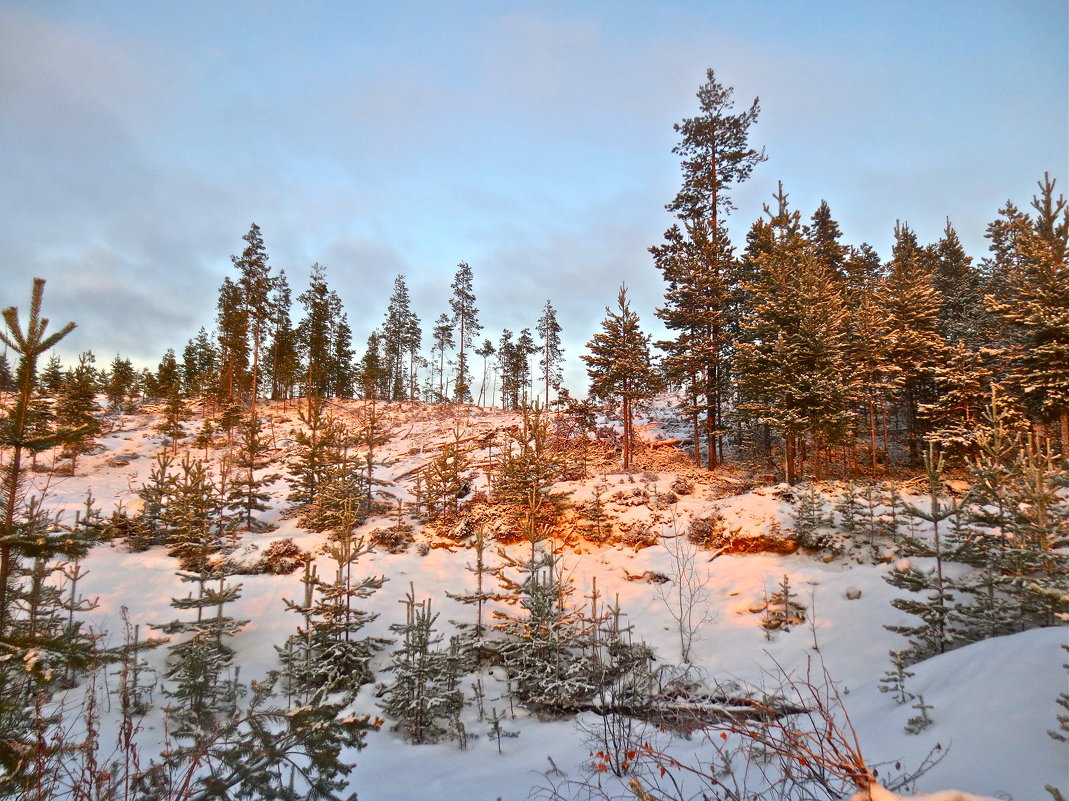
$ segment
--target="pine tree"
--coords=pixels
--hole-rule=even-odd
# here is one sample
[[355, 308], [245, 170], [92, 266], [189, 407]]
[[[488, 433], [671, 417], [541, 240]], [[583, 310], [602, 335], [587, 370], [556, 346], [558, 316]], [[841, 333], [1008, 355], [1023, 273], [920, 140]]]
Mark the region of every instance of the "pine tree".
[[438, 615], [432, 612], [430, 598], [417, 603], [413, 587], [404, 599], [406, 618], [404, 624], [395, 624], [390, 627], [400, 637], [400, 647], [394, 652], [390, 667], [395, 679], [386, 688], [381, 708], [397, 722], [393, 728], [401, 732], [407, 741], [416, 744], [436, 742], [456, 736], [454, 721], [463, 705], [463, 696], [459, 686], [459, 659], [455, 649], [441, 649], [442, 636], [437, 634], [434, 628]]
[[266, 368], [269, 373], [272, 400], [288, 400], [293, 397], [294, 389], [300, 378], [300, 356], [296, 331], [291, 320], [292, 293], [284, 270], [280, 270], [273, 282], [269, 307], [270, 317], [268, 323], [271, 339], [266, 354]]
[[[960, 503], [944, 501], [943, 486], [944, 457], [930, 444], [924, 459], [929, 488], [929, 504], [926, 510], [908, 504], [904, 507], [911, 517], [925, 521], [933, 528], [930, 541], [908, 536], [903, 538], [903, 554], [907, 559], [884, 577], [893, 586], [915, 593], [914, 598], [896, 598], [891, 602], [894, 607], [920, 618], [920, 623], [913, 625], [890, 625], [885, 627], [908, 637], [910, 646], [906, 651], [915, 662], [946, 651], [955, 638], [952, 628], [953, 586], [945, 571], [945, 564], [954, 556], [957, 543], [948, 543], [947, 533], [939, 525], [944, 521], [960, 514]], [[908, 560], [916, 557], [933, 559], [933, 570], [927, 571]]]
[[930, 260], [918, 243], [914, 232], [906, 224], [898, 223], [895, 228], [895, 242], [887, 274], [879, 294], [879, 302], [887, 321], [889, 337], [888, 362], [896, 368], [901, 378], [900, 402], [905, 416], [906, 433], [911, 464], [917, 464], [921, 433], [918, 415], [919, 405], [930, 396], [935, 367], [944, 356], [945, 344], [939, 333], [939, 317], [941, 299], [935, 286]]
[[49, 319], [40, 316], [45, 280], [34, 278], [27, 322], [24, 328], [18, 317], [18, 309], [13, 306], [3, 310], [2, 315], [7, 331], [0, 331], [0, 341], [20, 356], [16, 377], [17, 394], [6, 410], [0, 428], [0, 445], [10, 449], [10, 455], [3, 469], [0, 501], [3, 505], [3, 517], [0, 532], [0, 642], [7, 636], [7, 628], [10, 622], [9, 593], [12, 572], [18, 562], [20, 550], [25, 543], [27, 533], [20, 524], [18, 515], [23, 501], [23, 456], [53, 447], [58, 442], [55, 436], [32, 436], [31, 402], [37, 385], [37, 365], [39, 358], [73, 330], [76, 326], [72, 321], [59, 330], [46, 336]]
[[638, 315], [631, 309], [626, 286], [622, 283], [618, 295], [616, 312], [606, 307], [606, 316], [602, 323], [602, 329], [587, 345], [589, 355], [580, 356], [587, 366], [591, 395], [604, 401], [620, 401], [623, 427], [622, 446], [623, 466], [625, 470], [630, 470], [634, 445], [633, 418], [636, 405], [656, 392], [657, 382], [649, 351], [650, 339], [641, 329]]
[[564, 454], [553, 446], [547, 413], [537, 404], [533, 407], [524, 406], [521, 428], [510, 436], [511, 440], [502, 453], [493, 490], [494, 496], [506, 504], [506, 515], [527, 540], [534, 542], [541, 539], [554, 530], [557, 519], [563, 509], [568, 494], [553, 490], [553, 485], [562, 479]]
[[456, 423], [451, 431], [453, 440], [443, 445], [438, 454], [421, 473], [423, 485], [422, 498], [426, 505], [429, 513], [455, 511], [458, 507], [460, 498], [465, 495], [473, 475], [469, 450], [465, 445], [465, 431]]
[[240, 256], [232, 256], [231, 261], [240, 274], [237, 284], [241, 300], [241, 312], [244, 317], [247, 340], [246, 350], [251, 354], [251, 373], [247, 379], [248, 390], [254, 412], [260, 388], [262, 350], [271, 327], [272, 315], [271, 293], [274, 286], [268, 255], [258, 226], [253, 222], [243, 239], [247, 244]]
[[533, 542], [530, 559], [520, 562], [506, 557], [506, 563], [520, 569], [520, 580], [505, 583], [517, 592], [521, 611], [516, 614], [494, 613], [502, 621], [498, 626], [509, 638], [500, 647], [512, 689], [520, 703], [535, 711], [552, 711], [589, 698], [597, 691], [596, 671], [589, 656], [589, 625], [585, 623], [579, 610], [569, 605], [570, 587], [561, 575], [561, 565], [552, 550], [540, 551]]
[[514, 409], [519, 407], [520, 387], [520, 380], [516, 374], [516, 344], [513, 338], [513, 332], [508, 329], [504, 329], [499, 340], [497, 351], [497, 360], [499, 368], [501, 405], [502, 409]]
[[675, 339], [656, 342], [657, 347], [665, 351], [664, 372], [671, 383], [684, 386], [690, 401], [686, 411], [691, 415], [694, 429], [696, 464], [701, 465], [701, 436], [699, 416], [705, 414], [706, 466], [713, 468], [717, 464], [722, 400], [727, 395], [726, 382], [730, 357], [731, 331], [734, 316], [731, 289], [735, 263], [726, 229], [722, 227], [714, 235], [701, 220], [687, 223], [686, 236], [677, 224], [665, 233], [665, 244], [650, 248], [656, 266], [666, 282], [665, 305], [655, 311], [669, 329], [678, 332]]
[[[382, 329], [383, 356], [385, 360], [386, 381], [390, 391], [386, 398], [390, 400], [414, 399], [412, 393], [415, 368], [415, 356], [420, 349], [422, 336], [419, 317], [412, 311], [410, 295], [403, 274], [395, 278], [393, 290]], [[409, 363], [407, 372], [404, 364], [407, 357]]]
[[976, 351], [986, 344], [991, 332], [991, 322], [984, 306], [985, 289], [983, 276], [966, 253], [955, 230], [948, 219], [945, 226], [943, 238], [929, 248], [929, 259], [934, 263], [933, 284], [941, 300], [938, 315], [939, 334], [952, 346], [962, 343], [971, 351]]
[[[478, 400], [478, 405], [483, 407], [486, 394], [486, 388], [488, 377], [489, 359], [494, 356], [497, 352], [493, 344], [489, 339], [485, 339], [480, 347], [475, 350], [475, 354], [483, 359], [482, 379], [480, 385], [480, 390]], [[491, 391], [490, 400], [491, 405], [493, 405], [494, 399], [494, 393]]]
[[454, 399], [462, 403], [471, 401], [471, 379], [468, 363], [468, 355], [477, 336], [482, 327], [478, 320], [478, 310], [475, 304], [472, 272], [467, 262], [460, 262], [452, 286], [453, 295], [450, 299], [450, 306], [452, 313], [452, 323], [456, 329], [456, 346], [458, 350], [457, 378], [454, 387]]
[[713, 232], [721, 227], [721, 218], [734, 208], [728, 193], [731, 187], [746, 180], [758, 164], [766, 159], [763, 149], [758, 152], [748, 145], [749, 129], [756, 121], [760, 110], [756, 97], [749, 109], [738, 114], [729, 113], [734, 107], [732, 88], [723, 86], [716, 80], [713, 69], [706, 72], [706, 83], [699, 88], [697, 95], [701, 113], [672, 126], [682, 139], [671, 151], [682, 159], [683, 185], [673, 201], [665, 207], [684, 221], [704, 220]]
[[740, 408], [757, 423], [768, 426], [783, 439], [785, 478], [793, 485], [799, 478], [808, 443], [817, 451], [844, 440], [851, 429], [855, 391], [852, 368], [847, 364], [845, 306], [835, 275], [814, 257], [801, 225], [799, 212], [790, 210], [781, 185], [776, 197], [776, 211], [766, 207], [769, 227], [760, 247], [750, 246], [749, 253], [756, 274], [747, 287], [753, 306], [744, 324], [747, 339], [738, 346]]
[[675, 339], [657, 343], [667, 354], [665, 367], [671, 381], [687, 383], [691, 400], [690, 409], [695, 429], [695, 460], [700, 464], [698, 414], [705, 411], [706, 466], [712, 469], [717, 463], [725, 380], [728, 374], [730, 360], [728, 332], [732, 326], [731, 287], [735, 280], [731, 247], [724, 219], [734, 208], [728, 191], [745, 180], [766, 156], [748, 145], [750, 127], [756, 123], [760, 108], [756, 97], [748, 110], [733, 115], [733, 89], [719, 84], [711, 68], [697, 94], [700, 114], [673, 126], [681, 141], [672, 150], [682, 161], [683, 185], [673, 201], [665, 207], [681, 221], [666, 232], [664, 245], [649, 248], [668, 285], [665, 306], [656, 312], [670, 330], [677, 332]]
[[918, 414], [929, 429], [926, 439], [934, 443], [950, 459], [959, 461], [975, 452], [978, 429], [981, 424], [981, 413], [986, 399], [990, 393], [991, 372], [984, 366], [981, 354], [966, 349], [964, 341], [959, 342], [948, 350], [944, 361], [933, 370], [938, 397], [933, 403], [920, 404]]
[[226, 509], [237, 514], [239, 523], [249, 531], [267, 531], [273, 527], [255, 518], [255, 514], [270, 509], [268, 502], [272, 496], [263, 489], [279, 477], [275, 474], [265, 475], [261, 472], [270, 467], [275, 461], [270, 455], [269, 445], [264, 436], [262, 420], [256, 414], [252, 409], [241, 424], [240, 439], [232, 464], [234, 472]]
[[1014, 239], [1007, 247], [1016, 269], [1009, 272], [1000, 293], [988, 297], [987, 304], [1008, 326], [1010, 339], [1009, 364], [1011, 381], [1035, 418], [1059, 425], [1062, 453], [1069, 453], [1069, 206], [1062, 195], [1054, 196], [1055, 182], [1046, 175], [1039, 185], [1039, 194], [1032, 200], [1035, 219], [1025, 218]]
[[438, 383], [437, 392], [437, 402], [443, 402], [447, 399], [445, 374], [446, 351], [455, 347], [452, 322], [446, 313], [441, 313], [436, 320], [432, 332], [432, 356], [436, 354], [437, 360]]
[[560, 335], [563, 330], [557, 320], [556, 312], [549, 300], [547, 300], [536, 326], [536, 330], [542, 340], [541, 355], [539, 365], [542, 369], [542, 377], [545, 387], [545, 409], [550, 408], [550, 390], [554, 387], [558, 387], [562, 378], [561, 363], [563, 359], [563, 354]]
[[93, 440], [102, 435], [103, 427], [99, 416], [101, 411], [96, 399], [97, 383], [93, 364], [94, 358], [90, 352], [80, 354], [78, 365], [68, 372], [57, 394], [55, 406], [55, 421], [65, 431], [63, 453], [71, 457], [73, 469], [79, 455], [89, 452], [94, 446]]
[[243, 378], [247, 373], [249, 357], [247, 336], [248, 332], [248, 319], [244, 312], [243, 298], [240, 286], [227, 276], [224, 279], [219, 291], [216, 323], [218, 340], [219, 376], [219, 399], [224, 402], [231, 402], [240, 397], [240, 391]]
[[529, 328], [525, 327], [521, 330], [516, 342], [516, 346], [512, 353], [514, 360], [513, 371], [518, 385], [519, 395], [513, 408], [518, 410], [533, 394], [533, 380], [530, 365], [530, 358], [539, 351]]

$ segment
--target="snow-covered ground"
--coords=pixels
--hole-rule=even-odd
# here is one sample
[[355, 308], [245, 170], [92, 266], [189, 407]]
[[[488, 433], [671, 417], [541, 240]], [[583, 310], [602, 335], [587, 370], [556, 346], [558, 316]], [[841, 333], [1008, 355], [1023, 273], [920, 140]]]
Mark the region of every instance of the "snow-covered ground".
[[[889, 772], [919, 764], [936, 745], [943, 758], [916, 784], [919, 793], [952, 787], [1001, 800], [1041, 801], [1048, 783], [1069, 794], [1069, 752], [1046, 733], [1055, 726], [1055, 697], [1066, 688], [1066, 627], [1036, 630], [974, 644], [915, 665], [909, 687], [931, 706], [932, 726], [915, 736], [904, 732], [905, 722], [917, 711], [879, 691], [879, 679], [890, 666], [888, 651], [904, 647], [904, 639], [883, 626], [911, 620], [889, 604], [898, 592], [881, 578], [891, 566], [802, 554], [720, 554], [700, 550], [695, 567], [710, 613], [693, 642], [691, 664], [710, 682], [768, 683], [781, 670], [797, 676], [815, 659], [837, 683], [868, 763]], [[465, 715], [468, 731], [481, 735], [461, 751], [455, 743], [409, 746], [386, 725], [353, 755], [352, 789], [365, 801], [440, 798], [492, 801], [527, 798], [533, 789], [590, 775], [589, 719], [540, 721], [517, 708], [504, 727], [520, 734], [496, 744], [471, 704]], [[595, 578], [603, 598], [617, 598], [637, 637], [651, 644], [665, 664], [681, 661], [679, 630], [667, 607], [676, 583], [658, 584], [647, 577], [677, 575], [673, 547], [680, 541], [669, 536], [648, 548], [574, 540], [560, 549], [578, 599], [589, 592]], [[635, 487], [667, 492], [677, 473], [615, 474], [563, 485], [577, 502], [590, 499], [596, 482], [606, 483], [605, 498], [619, 495], [610, 512], [619, 520], [651, 526], [664, 535], [718, 508], [729, 527], [743, 535], [768, 533], [791, 526], [791, 506], [769, 487], [724, 498], [725, 482], [700, 483], [663, 509], [626, 500]], [[78, 589], [99, 603], [88, 619], [116, 641], [121, 633], [120, 607], [128, 607], [131, 621], [145, 625], [173, 620], [172, 598], [188, 592], [176, 576], [176, 561], [161, 548], [130, 554], [119, 541], [97, 547], [83, 562], [88, 574]], [[124, 417], [119, 428], [103, 438], [104, 452], [80, 458], [76, 476], [34, 475], [38, 488], [47, 487], [50, 504], [74, 514], [90, 490], [105, 516], [117, 508], [132, 508], [162, 442], [153, 430], [153, 413]], [[471, 621], [473, 610], [445, 596], [472, 585], [469, 549], [455, 545], [400, 553], [374, 552], [359, 562], [361, 572], [388, 577], [385, 587], [362, 605], [379, 614], [369, 633], [389, 636], [388, 625], [402, 621], [401, 601], [412, 586], [418, 597], [432, 597], [446, 634], [454, 621]], [[413, 469], [429, 461], [457, 430], [470, 437], [518, 423], [517, 415], [496, 410], [380, 404], [393, 437], [383, 450], [382, 480], [403, 479], [389, 491], [411, 500]], [[282, 601], [300, 595], [299, 574], [241, 576], [242, 594], [232, 613], [251, 622], [234, 639], [243, 680], [255, 679], [276, 665], [276, 649], [299, 623]], [[761, 605], [786, 574], [808, 613], [805, 624], [769, 635], [759, 624]], [[245, 544], [260, 547], [286, 536], [313, 552], [325, 539], [280, 516], [286, 488], [281, 480], [273, 487], [276, 508], [263, 516], [279, 525], [273, 532], [247, 535]], [[297, 412], [275, 405], [268, 410], [268, 430], [280, 457], [291, 450]], [[372, 684], [357, 699], [357, 712], [379, 714]], [[509, 708], [491, 674], [487, 675], [488, 707]], [[712, 747], [698, 734], [675, 746], [709, 756]], [[142, 740], [160, 738], [160, 720], [150, 715]], [[334, 404], [334, 413], [345, 419], [361, 406], [357, 401]], [[148, 655], [162, 673], [165, 647]], [[381, 520], [367, 523], [367, 531], [385, 524]]]

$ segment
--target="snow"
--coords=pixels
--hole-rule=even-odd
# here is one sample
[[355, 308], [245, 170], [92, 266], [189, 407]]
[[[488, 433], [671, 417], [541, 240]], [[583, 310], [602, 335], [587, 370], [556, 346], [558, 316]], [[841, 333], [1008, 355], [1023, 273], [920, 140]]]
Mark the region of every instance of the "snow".
[[[888, 651], [904, 646], [902, 637], [883, 628], [911, 619], [889, 605], [898, 592], [881, 578], [888, 569], [908, 569], [908, 559], [882, 565], [796, 554], [718, 554], [699, 550], [694, 570], [712, 605], [710, 618], [695, 634], [691, 663], [710, 682], [762, 683], [780, 669], [796, 675], [817, 656], [838, 684], [869, 765], [916, 765], [938, 744], [945, 757], [917, 783], [927, 801], [974, 801], [987, 798], [1042, 799], [1046, 783], [1069, 793], [1069, 752], [1045, 733], [1056, 724], [1054, 698], [1066, 688], [1066, 627], [1030, 631], [970, 645], [911, 667], [910, 692], [922, 693], [935, 723], [917, 736], [902, 729], [915, 710], [878, 691], [878, 679], [890, 666]], [[520, 710], [503, 724], [520, 735], [497, 743], [469, 705], [464, 724], [479, 736], [462, 752], [455, 743], [409, 746], [387, 727], [369, 735], [366, 749], [347, 756], [355, 764], [350, 787], [364, 799], [464, 798], [472, 801], [526, 799], [533, 788], [566, 777], [580, 780], [589, 769], [589, 743], [577, 720], [540, 721]], [[672, 550], [664, 545], [642, 548], [584, 543], [561, 553], [578, 599], [589, 592], [594, 580], [605, 599], [619, 599], [627, 620], [667, 664], [680, 660], [679, 632], [664, 600], [675, 584], [657, 585], [642, 576], [676, 576]], [[92, 626], [115, 641], [122, 633], [121, 607], [143, 628], [175, 618], [170, 599], [187, 593], [175, 573], [176, 563], [161, 547], [134, 554], [113, 543], [96, 547], [83, 562], [88, 574], [78, 588], [100, 606], [89, 615]], [[105, 452], [81, 458], [75, 477], [34, 476], [39, 490], [48, 487], [50, 505], [72, 516], [90, 489], [105, 515], [118, 508], [132, 509], [161, 442], [152, 430], [153, 414], [125, 417], [122, 428], [101, 440]], [[413, 586], [417, 597], [433, 597], [441, 629], [473, 617], [473, 610], [445, 596], [472, 584], [469, 550], [457, 546], [396, 554], [376, 552], [358, 562], [358, 572], [389, 577], [385, 587], [360, 606], [380, 614], [368, 633], [389, 637], [389, 624], [401, 621], [403, 597]], [[460, 418], [467, 435], [517, 424], [517, 415], [494, 410], [381, 403], [395, 437], [383, 449], [382, 479], [408, 476], [389, 491], [409, 500], [413, 469], [430, 461], [440, 446], [452, 440], [453, 423]], [[726, 498], [700, 484], [668, 510], [652, 510], [644, 503], [616, 505], [620, 519], [656, 527], [663, 535], [717, 509], [741, 536], [765, 536], [790, 527], [790, 507], [781, 488], [763, 488]], [[282, 601], [300, 597], [299, 575], [236, 576], [243, 589], [232, 615], [251, 622], [234, 639], [243, 682], [258, 678], [277, 665], [275, 648], [299, 623]], [[806, 623], [770, 635], [758, 625], [765, 600], [786, 573], [807, 613]], [[575, 501], [589, 500], [598, 479], [609, 484], [605, 497], [649, 485], [664, 494], [676, 475], [662, 471], [654, 479], [618, 474], [565, 484]], [[246, 552], [287, 536], [310, 551], [324, 540], [280, 516], [285, 484], [274, 484], [276, 531], [246, 536]], [[272, 406], [270, 431], [281, 454], [289, 449], [297, 412]], [[357, 697], [354, 713], [379, 715], [372, 684]], [[483, 678], [490, 694], [504, 691], [492, 668]], [[358, 409], [360, 402], [335, 402], [333, 411], [345, 417]], [[157, 648], [147, 658], [161, 671], [167, 651]], [[871, 801], [898, 798], [880, 788], [872, 788]], [[146, 736], [163, 730], [158, 718], [147, 721]], [[509, 701], [499, 697], [485, 703], [505, 712]], [[937, 791], [956, 786], [982, 796]], [[386, 664], [387, 653], [375, 662], [378, 671]], [[327, 557], [321, 557], [320, 573], [328, 571]], [[688, 747], [703, 748], [700, 735]]]

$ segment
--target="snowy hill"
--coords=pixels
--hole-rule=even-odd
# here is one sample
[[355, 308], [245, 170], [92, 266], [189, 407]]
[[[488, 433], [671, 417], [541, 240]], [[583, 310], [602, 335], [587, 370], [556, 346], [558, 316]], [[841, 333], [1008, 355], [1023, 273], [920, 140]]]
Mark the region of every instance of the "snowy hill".
[[[939, 762], [907, 789], [925, 793], [953, 786], [975, 794], [1019, 801], [1044, 799], [1047, 784], [1069, 793], [1067, 747], [1046, 735], [1056, 724], [1055, 698], [1066, 689], [1066, 627], [1039, 629], [975, 643], [914, 665], [908, 688], [930, 707], [931, 724], [917, 735], [903, 730], [917, 710], [880, 691], [879, 679], [890, 668], [889, 651], [903, 647], [903, 637], [883, 627], [909, 618], [889, 603], [900, 592], [881, 578], [895, 562], [857, 558], [856, 554], [802, 552], [785, 535], [793, 524], [792, 494], [773, 487], [748, 487], [745, 475], [695, 471], [669, 447], [649, 450], [645, 471], [626, 475], [595, 459], [586, 477], [562, 482], [554, 489], [570, 492], [570, 527], [554, 541], [560, 564], [580, 605], [596, 585], [601, 598], [618, 605], [634, 636], [653, 647], [659, 667], [679, 666], [687, 648], [692, 675], [711, 688], [777, 687], [785, 674], [800, 680], [808, 666], [822, 666], [837, 685], [866, 760], [883, 778], [912, 770], [934, 750]], [[387, 720], [349, 760], [356, 763], [350, 787], [365, 801], [432, 798], [507, 799], [577, 795], [597, 777], [592, 736], [602, 723], [596, 713], [544, 720], [508, 700], [503, 668], [488, 664], [462, 677], [464, 730], [475, 736], [462, 751], [456, 741], [407, 745]], [[473, 619], [473, 609], [449, 597], [472, 583], [470, 542], [425, 524], [407, 511], [417, 501], [419, 477], [448, 444], [463, 440], [476, 470], [464, 497], [470, 500], [486, 489], [495, 454], [492, 436], [522, 424], [518, 413], [471, 407], [379, 404], [383, 427], [392, 436], [380, 446], [375, 477], [391, 495], [382, 514], [361, 524], [362, 535], [393, 525], [399, 500], [415, 541], [401, 553], [377, 549], [357, 562], [360, 574], [386, 576], [385, 586], [361, 604], [379, 617], [366, 629], [371, 635], [395, 638], [389, 626], [403, 622], [405, 594], [432, 599], [441, 634]], [[52, 505], [72, 517], [90, 491], [103, 515], [140, 509], [139, 493], [164, 442], [155, 431], [156, 413], [149, 410], [119, 419], [96, 454], [80, 457], [74, 476], [47, 472], [44, 456], [32, 481]], [[188, 594], [173, 558], [162, 545], [134, 554], [120, 538], [92, 549], [78, 591], [99, 603], [87, 619], [115, 643], [122, 631], [121, 608], [142, 627], [174, 619], [171, 599]], [[301, 620], [285, 605], [303, 594], [299, 571], [286, 575], [240, 575], [241, 595], [230, 614], [249, 623], [233, 638], [242, 681], [259, 680], [278, 665], [277, 651]], [[314, 555], [321, 576], [334, 569], [322, 549], [327, 535], [306, 530], [285, 513], [286, 480], [273, 482], [271, 508], [259, 516], [277, 529], [243, 534], [235, 559], [252, 561], [272, 542], [287, 538]], [[684, 763], [708, 761], [718, 743], [712, 730], [669, 734], [647, 725], [644, 736]], [[300, 422], [295, 406], [262, 409], [273, 458], [284, 462], [293, 458]], [[785, 576], [802, 611], [795, 626], [762, 627]], [[352, 707], [355, 713], [378, 716], [390, 648], [375, 657], [376, 681], [364, 686]], [[728, 547], [695, 550], [682, 534], [692, 522], [720, 518]], [[574, 511], [601, 498], [613, 536], [592, 536], [590, 519]], [[149, 753], [164, 741], [159, 709], [147, 716], [140, 741]], [[673, 608], [683, 587], [700, 615], [684, 635]], [[364, 413], [360, 400], [332, 403], [331, 412], [345, 425], [356, 426]], [[500, 727], [519, 736], [497, 740], [487, 719], [491, 708], [506, 716]], [[217, 465], [228, 449], [221, 437], [209, 449], [190, 450]], [[146, 656], [159, 675], [166, 670], [167, 649], [159, 647]], [[626, 797], [627, 784], [605, 776], [604, 793]], [[523, 542], [498, 547], [520, 560], [532, 546]], [[670, 432], [651, 423], [646, 439], [666, 439]], [[687, 778], [687, 793], [698, 793], [702, 783]], [[200, 426], [197, 418], [185, 425], [191, 434]], [[835, 488], [825, 487], [829, 511]], [[495, 600], [488, 612], [509, 607]], [[482, 717], [474, 697], [484, 697]], [[278, 463], [263, 473], [285, 471]]]

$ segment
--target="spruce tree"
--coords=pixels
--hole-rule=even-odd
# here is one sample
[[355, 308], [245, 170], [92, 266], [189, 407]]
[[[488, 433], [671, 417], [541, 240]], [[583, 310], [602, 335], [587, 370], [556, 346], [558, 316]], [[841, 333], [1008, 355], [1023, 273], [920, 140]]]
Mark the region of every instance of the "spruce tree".
[[592, 696], [598, 690], [597, 675], [589, 653], [590, 625], [584, 621], [580, 610], [569, 604], [571, 589], [562, 575], [560, 562], [552, 550], [542, 550], [532, 542], [531, 556], [527, 561], [505, 560], [521, 571], [518, 580], [506, 582], [506, 587], [516, 588], [520, 610], [515, 614], [496, 612], [501, 621], [499, 628], [509, 637], [500, 647], [512, 689], [520, 703], [535, 711], [555, 712]]
[[15, 391], [16, 387], [14, 377], [8, 357], [6, 347], [0, 355], [0, 392], [6, 393]]
[[297, 297], [303, 307], [304, 315], [297, 325], [296, 337], [300, 353], [303, 360], [305, 391], [305, 396], [331, 397], [332, 378], [336, 372], [337, 350], [335, 339], [334, 317], [340, 313], [340, 300], [327, 284], [325, 268], [317, 263], [312, 265], [308, 288]]
[[367, 636], [361, 631], [378, 616], [359, 608], [359, 601], [368, 598], [383, 586], [386, 579], [381, 576], [357, 576], [356, 569], [359, 560], [371, 551], [363, 539], [353, 534], [359, 521], [352, 504], [342, 509], [331, 531], [326, 552], [335, 565], [332, 578], [322, 579], [310, 559], [306, 560], [303, 579], [304, 597], [302, 602], [286, 601], [287, 607], [301, 615], [302, 623], [280, 651], [284, 666], [284, 675], [289, 691], [302, 705], [333, 696], [344, 704], [352, 700], [361, 687], [373, 679], [371, 659], [389, 643], [381, 638]]
[[489, 541], [484, 526], [477, 526], [470, 543], [475, 559], [474, 564], [466, 564], [464, 568], [475, 576], [475, 587], [459, 593], [446, 592], [447, 596], [461, 603], [476, 606], [476, 620], [472, 633], [473, 639], [477, 642], [483, 639], [486, 630], [483, 609], [488, 602], [503, 600], [510, 596], [490, 590], [487, 584], [487, 577], [496, 577], [500, 572], [500, 567], [490, 567], [487, 563], [487, 552]]
[[457, 510], [460, 498], [465, 494], [473, 475], [468, 447], [466, 447], [464, 431], [459, 424], [455, 424], [452, 430], [452, 440], [444, 444], [437, 455], [420, 473], [423, 485], [422, 498], [432, 516], [437, 513]]
[[311, 396], [299, 412], [299, 418], [303, 426], [295, 435], [297, 455], [290, 463], [290, 493], [286, 499], [297, 508], [307, 507], [315, 503], [321, 486], [326, 480], [333, 464], [340, 434], [339, 426], [329, 414], [324, 400]]
[[991, 372], [984, 366], [981, 354], [967, 350], [964, 341], [959, 341], [956, 345], [948, 349], [945, 360], [934, 369], [935, 384], [938, 394], [937, 400], [919, 405], [918, 414], [929, 429], [925, 438], [934, 443], [948, 458], [959, 462], [975, 453], [978, 430], [981, 425], [982, 410], [990, 391]]
[[173, 349], [168, 349], [158, 365], [151, 384], [151, 394], [158, 399], [166, 399], [174, 394], [183, 395], [182, 372], [179, 366]]
[[45, 395], [52, 398], [58, 391], [62, 383], [65, 374], [63, 368], [62, 362], [58, 354], [53, 353], [47, 361], [45, 368], [40, 376], [39, 387], [40, 391]]

